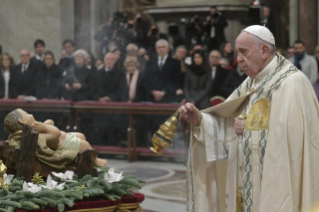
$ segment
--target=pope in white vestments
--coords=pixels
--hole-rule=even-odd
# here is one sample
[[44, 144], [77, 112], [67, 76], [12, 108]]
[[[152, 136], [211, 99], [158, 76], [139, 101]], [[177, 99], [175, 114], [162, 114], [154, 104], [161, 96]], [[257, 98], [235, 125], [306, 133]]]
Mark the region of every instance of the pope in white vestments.
[[308, 78], [284, 57], [276, 53], [274, 37], [268, 29], [262, 26], [250, 26], [243, 30], [236, 40], [237, 59], [240, 66], [249, 77], [242, 83], [224, 103], [199, 112], [192, 104], [188, 103], [180, 109], [181, 116], [191, 124], [191, 134], [187, 175], [187, 211], [192, 212], [219, 212], [223, 211], [232, 212], [238, 211], [245, 212], [291, 212], [308, 211], [319, 202], [319, 114], [318, 101], [312, 86]]

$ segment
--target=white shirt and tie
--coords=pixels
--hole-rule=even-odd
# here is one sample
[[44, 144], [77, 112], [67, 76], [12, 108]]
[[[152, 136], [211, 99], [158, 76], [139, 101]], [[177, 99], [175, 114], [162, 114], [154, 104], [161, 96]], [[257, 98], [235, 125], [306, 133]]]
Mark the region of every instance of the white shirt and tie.
[[24, 64], [22, 62], [22, 66], [21, 73], [24, 74], [25, 72], [25, 70], [26, 72], [30, 63]]
[[162, 57], [160, 56], [158, 56], [158, 66], [160, 71], [161, 71], [167, 59], [168, 55], [168, 54]]
[[212, 66], [212, 80], [214, 80], [216, 76], [216, 70], [217, 72], [216, 67], [215, 65], [213, 68]]

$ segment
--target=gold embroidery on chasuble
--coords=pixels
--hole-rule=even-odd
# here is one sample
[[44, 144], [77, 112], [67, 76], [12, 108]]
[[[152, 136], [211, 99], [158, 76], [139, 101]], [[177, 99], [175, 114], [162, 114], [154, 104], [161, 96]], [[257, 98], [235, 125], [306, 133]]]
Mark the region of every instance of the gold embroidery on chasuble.
[[270, 109], [270, 102], [265, 98], [260, 98], [252, 105], [249, 111], [246, 122], [245, 130], [268, 130], [269, 125]]

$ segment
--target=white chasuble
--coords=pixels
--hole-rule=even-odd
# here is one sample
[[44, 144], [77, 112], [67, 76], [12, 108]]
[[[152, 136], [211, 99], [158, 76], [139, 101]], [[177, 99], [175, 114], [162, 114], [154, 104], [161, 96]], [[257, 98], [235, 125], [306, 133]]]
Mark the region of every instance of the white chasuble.
[[[248, 77], [224, 103], [202, 111], [203, 118], [199, 127], [191, 126], [191, 134], [187, 174], [187, 211], [196, 212], [215, 212], [224, 211], [231, 212], [240, 211], [249, 212], [290, 211], [295, 212], [308, 210], [319, 199], [319, 167], [316, 163], [319, 159], [319, 129], [318, 102], [311, 84], [304, 74], [299, 71], [287, 60], [278, 53], [274, 60], [252, 80]], [[234, 129], [234, 118], [243, 113], [247, 115], [244, 136], [236, 136]]]

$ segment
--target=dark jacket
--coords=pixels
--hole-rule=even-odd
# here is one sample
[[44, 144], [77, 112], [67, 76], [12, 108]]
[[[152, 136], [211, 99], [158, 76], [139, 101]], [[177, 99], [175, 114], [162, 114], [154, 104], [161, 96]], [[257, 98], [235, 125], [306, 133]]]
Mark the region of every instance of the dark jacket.
[[211, 84], [212, 84], [211, 89], [211, 97], [217, 96], [221, 96], [225, 98], [226, 96], [222, 91], [222, 87], [229, 73], [229, 70], [222, 68], [219, 64], [216, 68], [216, 74], [214, 80], [212, 78], [212, 74], [210, 74]]
[[94, 78], [95, 78], [92, 92], [92, 96], [93, 100], [97, 101], [101, 98], [107, 96], [114, 102], [124, 102], [128, 100], [127, 95], [127, 85], [124, 73], [114, 68], [110, 71], [106, 72], [104, 66], [102, 69], [98, 70], [97, 71]]
[[27, 70], [22, 74], [22, 64], [17, 65], [14, 69], [14, 74], [16, 78], [17, 91], [17, 95], [27, 95], [36, 96], [36, 90], [37, 78], [39, 70], [39, 66], [38, 63], [34, 63], [33, 61], [30, 61], [29, 65]]
[[[146, 93], [143, 85], [144, 75], [144, 74], [140, 72], [138, 76], [138, 77], [135, 90], [135, 96], [132, 101], [133, 102], [142, 102], [147, 100]], [[129, 86], [127, 86], [127, 99], [129, 99], [128, 94], [129, 96]], [[127, 83], [127, 78], [126, 81]]]
[[74, 62], [74, 58], [72, 57], [64, 57], [66, 58], [61, 58], [59, 62], [59, 66], [62, 68], [62, 72], [63, 71], [67, 70], [71, 68], [75, 65]]
[[[214, 49], [219, 49], [221, 44], [225, 42], [226, 42], [226, 40], [224, 32], [224, 28], [228, 26], [227, 20], [226, 20], [224, 16], [220, 15], [217, 23], [212, 23], [214, 22], [209, 21], [204, 27], [206, 34], [206, 39], [208, 47], [209, 52], [210, 51]], [[213, 26], [215, 29], [215, 35], [212, 39], [211, 36], [211, 30]]]
[[168, 103], [175, 102], [176, 96], [176, 90], [180, 87], [181, 74], [181, 70], [180, 61], [172, 58], [173, 57], [168, 56], [161, 70], [159, 70], [158, 63], [158, 59], [157, 57], [147, 62], [145, 68], [145, 79], [143, 84], [148, 96], [148, 101], [154, 101], [153, 94], [152, 96], [152, 91], [156, 90], [165, 92], [165, 94], [160, 102], [161, 103]]
[[64, 88], [63, 97], [66, 99], [76, 101], [81, 101], [90, 100], [91, 93], [93, 81], [93, 75], [92, 71], [83, 66], [81, 68], [77, 68], [75, 65], [74, 67], [67, 70], [67, 74], [64, 78], [65, 83], [64, 84], [68, 84], [73, 87], [73, 83], [78, 83], [82, 84], [80, 89], [75, 89], [67, 90], [65, 89], [65, 85], [63, 86]]
[[188, 66], [185, 77], [184, 90], [185, 97], [187, 102], [191, 102], [193, 101], [195, 102], [195, 106], [199, 108], [200, 109], [204, 109], [210, 106], [210, 102], [209, 101], [210, 97], [209, 95], [210, 91], [211, 75], [209, 71], [205, 74], [201, 75], [197, 75], [189, 69], [191, 68], [189, 67]]
[[222, 92], [223, 92], [226, 98], [231, 95], [234, 90], [247, 78], [247, 75], [245, 74], [241, 76], [239, 74], [237, 70], [237, 67], [235, 67], [233, 71], [227, 77], [222, 88]]
[[[16, 82], [15, 76], [13, 72], [13, 67], [10, 67], [9, 74], [10, 72], [9, 86], [8, 97], [12, 99], [17, 97], [17, 93], [16, 88], [17, 87]], [[0, 80], [0, 98], [4, 98], [5, 94], [5, 88], [4, 73], [3, 69], [1, 69]]]
[[59, 99], [61, 98], [62, 86], [62, 80], [63, 80], [61, 68], [54, 64], [49, 68], [44, 65], [42, 65], [39, 71], [38, 76], [38, 80], [36, 92], [36, 97], [39, 99], [47, 98], [48, 99]]

